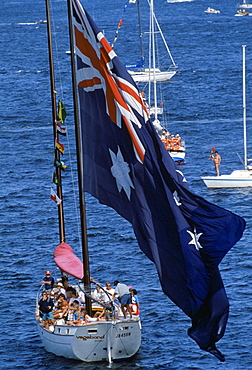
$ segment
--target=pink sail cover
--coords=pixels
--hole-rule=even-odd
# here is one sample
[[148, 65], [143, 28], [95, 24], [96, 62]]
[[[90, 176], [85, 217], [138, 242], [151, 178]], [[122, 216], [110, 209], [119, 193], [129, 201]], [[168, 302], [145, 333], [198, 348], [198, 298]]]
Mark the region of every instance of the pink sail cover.
[[81, 260], [75, 255], [73, 250], [69, 244], [65, 243], [61, 243], [55, 248], [54, 255], [54, 260], [57, 266], [62, 270], [78, 279], [82, 279], [83, 277], [83, 264]]

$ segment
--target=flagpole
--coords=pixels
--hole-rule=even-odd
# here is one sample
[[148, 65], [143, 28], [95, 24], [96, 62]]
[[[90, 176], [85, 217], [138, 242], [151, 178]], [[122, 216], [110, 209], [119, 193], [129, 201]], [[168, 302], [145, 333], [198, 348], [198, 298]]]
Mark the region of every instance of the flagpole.
[[[72, 0], [68, 0], [68, 17], [69, 25], [70, 47], [71, 56], [72, 78], [73, 97], [74, 107], [75, 129], [77, 162], [78, 172], [79, 198], [80, 215], [81, 229], [82, 243], [83, 265], [83, 280], [87, 293], [90, 294], [90, 271], [89, 264], [88, 245], [87, 234], [86, 217], [86, 213], [83, 180], [83, 164], [82, 149], [81, 140], [80, 123], [79, 110], [77, 90], [76, 73], [75, 57], [74, 42], [73, 27], [72, 16]], [[85, 297], [86, 309], [88, 315], [91, 315], [92, 307], [90, 298], [87, 296]]]
[[[52, 110], [53, 126], [54, 136], [55, 156], [55, 160], [60, 161], [60, 154], [56, 147], [56, 140], [58, 140], [57, 126], [57, 114], [56, 93], [55, 84], [54, 63], [53, 56], [52, 39], [51, 24], [50, 11], [49, 0], [45, 0], [46, 2], [47, 27], [48, 41], [49, 59], [50, 71], [51, 93]], [[62, 185], [61, 170], [59, 167], [55, 166], [55, 170], [58, 182], [57, 187], [57, 194], [61, 202], [58, 206], [59, 231], [60, 237], [60, 243], [65, 242], [65, 228], [64, 223], [63, 200]]]

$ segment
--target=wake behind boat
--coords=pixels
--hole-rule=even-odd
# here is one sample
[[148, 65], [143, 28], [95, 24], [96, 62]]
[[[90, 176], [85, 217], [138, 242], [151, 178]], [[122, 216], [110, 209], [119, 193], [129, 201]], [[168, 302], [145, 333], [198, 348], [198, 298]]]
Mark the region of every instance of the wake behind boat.
[[205, 176], [201, 177], [205, 184], [209, 188], [229, 188], [248, 187], [252, 186], [252, 166], [248, 165], [248, 161], [252, 161], [252, 159], [247, 159], [247, 155], [246, 124], [246, 80], [245, 55], [245, 51], [246, 45], [243, 45], [243, 105], [243, 129], [244, 135], [244, 169], [240, 170], [234, 170], [230, 175], [212, 176]]

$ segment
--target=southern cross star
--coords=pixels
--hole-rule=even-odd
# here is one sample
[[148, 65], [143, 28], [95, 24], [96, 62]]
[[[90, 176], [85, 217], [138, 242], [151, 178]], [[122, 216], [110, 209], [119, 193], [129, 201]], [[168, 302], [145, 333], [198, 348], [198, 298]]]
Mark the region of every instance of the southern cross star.
[[188, 230], [187, 231], [192, 238], [192, 240], [187, 244], [191, 244], [195, 245], [195, 248], [199, 251], [200, 248], [204, 248], [200, 245], [199, 240], [199, 239], [202, 234], [203, 233], [196, 234], [196, 230], [194, 230], [194, 233]]
[[174, 190], [173, 197], [177, 206], [180, 206], [181, 204], [180, 199], [176, 190], [175, 192]]
[[187, 182], [187, 181], [184, 176], [184, 175], [180, 170], [176, 170], [176, 172], [177, 172], [183, 177], [182, 182]]
[[134, 186], [129, 175], [130, 170], [129, 167], [128, 163], [125, 162], [120, 149], [118, 145], [118, 151], [116, 155], [113, 151], [109, 150], [113, 165], [111, 168], [111, 172], [114, 177], [115, 177], [117, 186], [119, 193], [123, 188], [129, 200], [130, 200], [131, 187], [132, 188], [134, 188]]

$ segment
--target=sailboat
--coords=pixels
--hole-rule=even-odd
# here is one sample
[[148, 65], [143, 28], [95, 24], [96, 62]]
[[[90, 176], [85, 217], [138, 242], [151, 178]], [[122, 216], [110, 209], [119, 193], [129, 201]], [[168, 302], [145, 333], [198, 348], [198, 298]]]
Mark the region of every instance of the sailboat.
[[[49, 0], [46, 0], [47, 22], [49, 52], [53, 119], [55, 148], [55, 154], [57, 194], [51, 189], [51, 196], [58, 204], [60, 243], [54, 252], [54, 261], [64, 274], [68, 273], [80, 281], [73, 287], [76, 291], [85, 295], [85, 309], [88, 314], [87, 320], [84, 313], [77, 325], [71, 325], [63, 318], [55, 320], [55, 325], [44, 326], [38, 304], [45, 286], [40, 287], [37, 297], [36, 319], [39, 332], [42, 342], [46, 350], [56, 355], [87, 362], [98, 361], [106, 361], [110, 363], [114, 360], [119, 360], [131, 357], [138, 351], [141, 341], [141, 323], [139, 314], [125, 319], [121, 314], [120, 307], [114, 302], [110, 302], [111, 296], [102, 301], [92, 298], [90, 283], [96, 283], [94, 279], [90, 279], [85, 218], [85, 206], [82, 181], [83, 177], [79, 176], [80, 205], [83, 253], [84, 259], [83, 263], [74, 253], [72, 247], [65, 242], [62, 184], [61, 170], [64, 165], [59, 156], [64, 146], [59, 142], [58, 132], [63, 129], [58, 122], [60, 114], [56, 112], [56, 91], [55, 87], [50, 15]], [[79, 1], [69, 0], [69, 19], [71, 31], [77, 26], [72, 23], [79, 16], [83, 16]], [[78, 123], [76, 124], [76, 144], [79, 174], [81, 169], [80, 141]], [[93, 316], [95, 312], [104, 313], [105, 320], [98, 321]], [[71, 51], [74, 51], [74, 36], [71, 35]], [[76, 123], [79, 119], [76, 114]], [[73, 58], [73, 67], [75, 62]]]
[[[158, 33], [164, 45], [165, 49], [172, 64], [165, 70], [160, 69], [156, 65], [154, 69], [154, 67], [149, 65], [147, 68], [145, 65], [145, 60], [143, 44], [143, 35], [141, 25], [141, 19], [140, 0], [137, 0], [138, 12], [139, 35], [140, 37], [140, 60], [137, 64], [133, 65], [125, 65], [128, 71], [132, 77], [135, 82], [140, 83], [138, 82], [145, 83], [151, 81], [153, 82], [154, 80], [158, 82], [170, 80], [177, 72], [177, 66], [173, 58], [168, 45], [166, 41], [155, 14], [153, 14], [153, 18], [156, 24], [156, 33]], [[149, 5], [150, 7], [150, 3], [148, 0]]]
[[[153, 74], [148, 84], [149, 87], [148, 92], [149, 99], [148, 104], [148, 110], [150, 115], [152, 119], [153, 124], [157, 131], [166, 149], [173, 159], [177, 165], [185, 164], [185, 144], [179, 134], [174, 135], [169, 132], [165, 126], [164, 128], [164, 122], [160, 123], [159, 116], [164, 114], [163, 107], [158, 105], [158, 93], [160, 93], [159, 100], [162, 93], [162, 89], [164, 81], [161, 82], [158, 77], [160, 73], [156, 73], [156, 29], [157, 23], [154, 11], [154, 4], [153, 0], [150, 0], [150, 37], [149, 46], [150, 44], [149, 61], [150, 69], [153, 70]], [[154, 103], [151, 103], [151, 96], [154, 100]]]
[[248, 9], [248, 8], [252, 8], [252, 3], [248, 3], [247, 0], [243, 0], [243, 3], [239, 5], [239, 8]]
[[252, 166], [247, 164], [250, 161], [252, 161], [252, 159], [247, 159], [247, 145], [246, 122], [246, 64], [245, 66], [246, 58], [245, 53], [246, 45], [242, 45], [243, 51], [243, 122], [244, 144], [244, 169], [238, 170], [234, 170], [230, 175], [210, 176], [205, 177], [201, 177], [205, 184], [209, 188], [231, 188], [244, 187], [248, 187], [252, 186]]
[[[37, 324], [42, 342], [46, 350], [56, 355], [87, 362], [98, 361], [111, 361], [129, 358], [138, 351], [141, 341], [141, 324], [139, 315], [121, 316], [119, 308], [123, 309], [124, 303], [117, 307], [114, 301], [105, 302], [95, 300], [91, 294], [91, 282], [95, 282], [90, 273], [84, 192], [87, 192], [101, 203], [112, 208], [131, 224], [142, 252], [155, 264], [163, 291], [192, 321], [188, 333], [201, 349], [215, 356], [221, 361], [226, 360], [215, 344], [224, 336], [229, 311], [228, 301], [218, 266], [226, 254], [241, 237], [245, 226], [245, 221], [240, 217], [207, 201], [191, 192], [185, 178], [165, 149], [150, 119], [135, 83], [100, 30], [78, 0], [68, 0], [68, 6], [72, 71], [75, 131], [79, 190], [79, 204], [83, 261], [75, 255], [71, 246], [66, 243], [63, 212], [62, 182], [59, 170], [62, 164], [58, 153], [63, 147], [54, 132], [57, 175], [57, 194], [52, 194], [59, 207], [59, 217], [60, 243], [54, 251], [54, 261], [63, 273], [74, 276], [79, 282], [75, 288], [85, 295], [85, 309], [88, 314], [74, 326], [65, 322], [64, 317], [44, 325], [39, 310], [36, 316]], [[54, 131], [58, 130], [55, 107], [56, 93], [54, 81], [49, 9], [47, 0], [47, 21]], [[106, 319], [97, 322], [92, 312], [97, 309], [97, 304], [101, 305]], [[122, 258], [130, 251], [122, 250]], [[57, 116], [63, 118], [63, 112], [59, 112]], [[37, 299], [40, 303], [40, 289]]]

